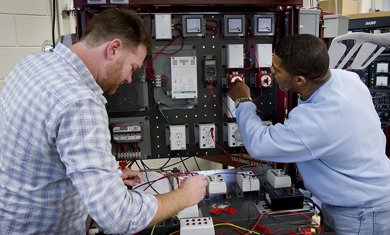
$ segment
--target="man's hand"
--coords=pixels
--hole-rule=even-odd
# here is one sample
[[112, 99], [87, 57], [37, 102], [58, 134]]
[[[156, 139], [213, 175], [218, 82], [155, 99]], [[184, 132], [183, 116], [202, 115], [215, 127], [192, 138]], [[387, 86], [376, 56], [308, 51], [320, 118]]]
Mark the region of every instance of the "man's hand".
[[186, 192], [188, 196], [187, 199], [188, 206], [186, 207], [195, 205], [204, 198], [207, 182], [205, 179], [205, 176], [201, 174], [202, 175], [196, 175], [191, 177], [185, 178], [185, 179], [181, 184], [179, 188], [179, 190], [187, 191]]
[[234, 101], [238, 98], [247, 96], [251, 98], [250, 89], [243, 81], [236, 80], [235, 82], [231, 83], [231, 84], [229, 87], [228, 92], [227, 92], [230, 98]]
[[130, 186], [136, 186], [138, 182], [139, 183], [142, 182], [142, 177], [140, 172], [131, 170], [132, 169], [125, 168], [127, 169], [122, 170], [122, 174], [121, 177], [124, 181], [125, 185]]

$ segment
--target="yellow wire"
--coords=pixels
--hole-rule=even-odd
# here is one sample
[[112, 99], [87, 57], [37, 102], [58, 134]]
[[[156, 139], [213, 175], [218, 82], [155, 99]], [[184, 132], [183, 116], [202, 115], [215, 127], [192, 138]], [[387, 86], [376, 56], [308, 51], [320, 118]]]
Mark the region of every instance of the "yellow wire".
[[180, 220], [180, 217], [176, 214], [175, 214], [178, 219]]
[[[214, 227], [216, 226], [223, 225], [227, 225], [235, 227], [246, 231], [251, 231], [248, 229], [246, 229], [233, 224], [227, 223], [218, 223], [220, 224], [215, 224]], [[262, 235], [260, 233], [253, 231], [252, 232], [252, 233]]]
[[152, 231], [151, 230], [151, 235], [153, 235], [154, 230], [156, 226], [157, 225], [154, 225]]
[[168, 235], [172, 235], [180, 231], [181, 230], [178, 230], [174, 232]]

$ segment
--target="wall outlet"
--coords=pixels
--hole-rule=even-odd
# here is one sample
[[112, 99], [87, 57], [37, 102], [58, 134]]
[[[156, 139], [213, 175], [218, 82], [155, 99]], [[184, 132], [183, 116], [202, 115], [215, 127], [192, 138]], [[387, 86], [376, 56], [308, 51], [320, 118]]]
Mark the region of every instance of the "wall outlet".
[[236, 123], [228, 123], [227, 134], [228, 146], [231, 147], [239, 147], [244, 145], [238, 127]]
[[252, 171], [248, 171], [244, 172], [238, 172], [236, 176], [236, 181], [239, 186], [242, 190], [244, 192], [255, 191], [259, 191], [260, 189], [260, 182], [258, 178], [256, 177]]
[[186, 129], [185, 125], [171, 125], [170, 128], [170, 146], [171, 150], [185, 150], [186, 148]]
[[[215, 137], [216, 131], [215, 124], [199, 124], [199, 146], [202, 150], [203, 149], [215, 148]], [[211, 129], [213, 129], [213, 138], [211, 134], [211, 133]]]

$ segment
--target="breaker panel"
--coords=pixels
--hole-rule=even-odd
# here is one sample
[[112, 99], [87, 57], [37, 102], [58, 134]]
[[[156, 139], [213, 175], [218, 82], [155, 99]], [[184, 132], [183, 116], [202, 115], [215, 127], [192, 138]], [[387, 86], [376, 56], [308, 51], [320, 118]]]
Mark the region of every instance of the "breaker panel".
[[[238, 6], [235, 13], [221, 6], [210, 6], [205, 8], [187, 7], [166, 7], [138, 9], [140, 17], [150, 35], [153, 46], [153, 53], [143, 64], [142, 68], [133, 74], [131, 84], [122, 84], [114, 95], [105, 95], [108, 101], [107, 108], [112, 136], [112, 151], [118, 160], [126, 160], [188, 156], [204, 156], [240, 153], [245, 150], [236, 122], [236, 111], [233, 102], [227, 94], [229, 86], [232, 82], [239, 80], [245, 82], [250, 88], [253, 101], [256, 105], [261, 119], [270, 123], [276, 124], [284, 114], [284, 99], [277, 100], [281, 93], [274, 81], [270, 70], [274, 45], [280, 38], [296, 31], [294, 13], [298, 12], [297, 7], [282, 11], [268, 5], [253, 6], [253, 12], [244, 6]], [[104, 8], [98, 8], [81, 1], [83, 6], [97, 13]], [[79, 18], [88, 17], [88, 11], [80, 12]], [[106, 3], [107, 7], [111, 7], [112, 3]], [[82, 35], [83, 26], [78, 33]]]

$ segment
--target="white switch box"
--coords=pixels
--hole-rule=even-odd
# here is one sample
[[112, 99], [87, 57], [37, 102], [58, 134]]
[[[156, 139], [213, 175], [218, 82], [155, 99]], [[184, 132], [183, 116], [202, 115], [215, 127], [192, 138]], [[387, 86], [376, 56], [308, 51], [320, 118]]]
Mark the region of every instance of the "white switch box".
[[209, 175], [206, 177], [207, 181], [207, 185], [206, 189], [208, 193], [217, 194], [224, 194], [227, 192], [227, 188], [226, 183], [223, 178], [221, 174], [216, 174], [212, 175]]
[[171, 150], [185, 150], [186, 148], [186, 129], [185, 125], [171, 125], [170, 128], [170, 146]]
[[239, 186], [242, 190], [244, 192], [255, 191], [259, 191], [260, 187], [260, 182], [258, 178], [256, 177], [252, 171], [248, 171], [244, 172], [238, 172], [236, 176], [236, 181]]
[[244, 145], [242, 139], [242, 138], [237, 125], [236, 123], [228, 123], [228, 128], [227, 132], [228, 138], [228, 146], [231, 147], [239, 147]]
[[[255, 46], [257, 58], [259, 65], [260, 68], [270, 68], [272, 65], [272, 55], [273, 53], [272, 48], [272, 44], [256, 44]], [[257, 69], [257, 66], [258, 68], [255, 57], [252, 61]]]
[[215, 233], [212, 218], [210, 217], [200, 217], [202, 218], [182, 219], [180, 221], [180, 235], [214, 235]]
[[[202, 149], [206, 149], [215, 148], [215, 124], [199, 124], [199, 147]], [[211, 128], [213, 131], [213, 137], [211, 134]]]
[[283, 170], [279, 169], [271, 169], [267, 171], [267, 181], [275, 188], [291, 187], [291, 177], [284, 172]]
[[155, 14], [155, 39], [158, 40], [164, 39], [168, 40], [172, 40], [172, 19], [171, 14]]
[[227, 46], [226, 44], [227, 56], [227, 68], [243, 68], [244, 66], [244, 49], [243, 44], [228, 44]]

